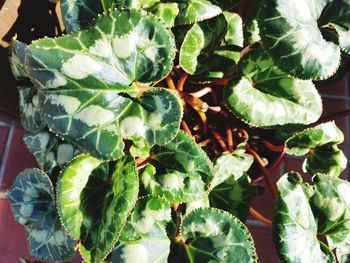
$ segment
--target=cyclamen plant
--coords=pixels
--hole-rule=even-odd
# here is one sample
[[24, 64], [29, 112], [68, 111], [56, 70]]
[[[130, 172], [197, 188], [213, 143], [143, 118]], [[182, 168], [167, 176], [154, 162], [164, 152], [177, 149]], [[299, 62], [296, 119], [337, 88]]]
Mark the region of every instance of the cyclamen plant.
[[[28, 45], [13, 39], [10, 60], [15, 77], [31, 85], [19, 87], [21, 120], [26, 133], [23, 139], [42, 169], [27, 169], [20, 173], [7, 194], [15, 219], [25, 227], [31, 254], [40, 259], [69, 261], [79, 251], [86, 262], [258, 262], [253, 239], [244, 223], [250, 214], [273, 228], [273, 238], [278, 255], [283, 262], [350, 262], [350, 184], [337, 176], [346, 168], [347, 160], [338, 146], [345, 138], [334, 122], [319, 120], [322, 112], [322, 101], [312, 81], [339, 78], [346, 72], [350, 54], [350, 2], [345, 0], [263, 0], [251, 8], [250, 15], [244, 20], [234, 10], [239, 0], [192, 0], [170, 1], [144, 0], [60, 0], [66, 34], [62, 36], [37, 40]], [[284, 153], [305, 157], [303, 172], [313, 175], [311, 184], [303, 183], [300, 175], [294, 172], [283, 175], [276, 186], [268, 174], [280, 161]], [[251, 207], [251, 200], [261, 192], [258, 181], [265, 180], [275, 198], [272, 223]], [[326, 238], [327, 244], [318, 239], [319, 234]]]

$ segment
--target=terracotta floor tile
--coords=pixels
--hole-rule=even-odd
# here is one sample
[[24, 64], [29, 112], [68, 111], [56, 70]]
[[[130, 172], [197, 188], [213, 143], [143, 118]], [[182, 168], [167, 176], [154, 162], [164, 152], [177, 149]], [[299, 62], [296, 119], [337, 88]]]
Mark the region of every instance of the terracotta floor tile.
[[347, 79], [345, 78], [342, 79], [334, 83], [326, 84], [316, 83], [316, 86], [318, 90], [321, 95], [346, 96], [347, 94], [346, 83]]
[[23, 138], [24, 131], [18, 128], [14, 130], [11, 145], [9, 152], [6, 166], [4, 172], [4, 178], [2, 178], [0, 188], [1, 191], [6, 191], [13, 181], [18, 173], [27, 168], [37, 167], [36, 161], [33, 156], [28, 150], [25, 145], [22, 138]]

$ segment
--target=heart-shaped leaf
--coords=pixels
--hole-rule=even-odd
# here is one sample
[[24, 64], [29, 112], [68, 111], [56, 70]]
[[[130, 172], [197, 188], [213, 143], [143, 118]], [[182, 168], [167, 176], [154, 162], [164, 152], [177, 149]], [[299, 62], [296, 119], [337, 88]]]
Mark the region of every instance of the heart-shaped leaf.
[[119, 242], [112, 256], [112, 262], [152, 262], [167, 263], [167, 259], [170, 251], [170, 241], [167, 235], [166, 226], [171, 220], [171, 204], [163, 199], [155, 197], [140, 198], [136, 204], [133, 212], [127, 222], [120, 237]]
[[306, 259], [312, 259], [313, 262], [336, 262], [330, 249], [317, 239], [317, 224], [308, 201], [313, 193], [311, 186], [301, 184], [302, 179], [298, 173], [290, 173], [283, 176], [278, 182], [278, 195], [273, 207], [273, 238], [275, 246], [280, 258], [284, 262], [305, 262]]
[[12, 39], [11, 43], [10, 44], [10, 60], [9, 58], [11, 68], [13, 74], [17, 80], [27, 79], [28, 75], [25, 68], [25, 56], [27, 51], [27, 47], [26, 44], [16, 40], [17, 39]]
[[25, 225], [30, 252], [32, 255], [41, 259], [54, 260], [68, 260], [73, 257], [75, 253], [73, 249], [75, 242], [67, 235], [62, 227], [54, 206], [54, 192], [52, 184], [48, 176], [38, 169], [27, 169], [18, 175], [14, 183], [9, 189], [7, 193], [7, 197], [11, 204], [12, 211], [15, 218], [19, 223]]
[[172, 2], [174, 3], [159, 3], [154, 7], [150, 10], [154, 10], [154, 14], [158, 17], [169, 27], [173, 27], [175, 22], [175, 18], [178, 16], [179, 12], [179, 10], [178, 3]]
[[344, 136], [340, 129], [336, 126], [334, 122], [327, 122], [304, 130], [291, 136], [286, 142], [286, 146], [285, 149], [286, 153], [301, 156], [310, 152], [311, 156], [306, 159], [303, 165], [304, 171], [314, 174], [321, 173], [337, 176], [346, 168], [347, 162], [346, 158], [341, 150], [338, 149], [337, 145], [344, 141]]
[[320, 96], [311, 81], [300, 80], [292, 78], [277, 68], [268, 54], [260, 49], [251, 52], [242, 59], [240, 65], [243, 76], [235, 78], [225, 87], [224, 98], [227, 106], [231, 110], [240, 118], [247, 123], [253, 126], [269, 128], [289, 124], [309, 124], [316, 121], [320, 116], [322, 112], [322, 104]]
[[172, 67], [172, 61], [175, 55], [174, 42], [171, 32], [156, 18], [144, 12], [132, 10], [133, 11], [115, 11], [98, 19], [95, 26], [87, 30], [54, 39], [44, 39], [33, 42], [28, 48], [29, 52], [26, 59], [28, 72], [35, 86], [42, 91], [41, 100], [43, 104], [44, 119], [50, 129], [64, 138], [101, 159], [119, 159], [123, 154], [123, 138], [142, 137], [147, 145], [164, 144], [171, 140], [177, 133], [182, 114], [181, 103], [178, 96], [165, 89], [146, 87], [136, 82], [150, 83], [158, 81], [166, 76]]
[[212, 179], [212, 165], [205, 152], [187, 135], [183, 132], [179, 132], [175, 139], [163, 146], [154, 146], [150, 152], [150, 164], [146, 165], [141, 174], [141, 180], [145, 189], [149, 194], [163, 197], [172, 202], [182, 202], [193, 201], [202, 198], [205, 194], [209, 187], [210, 180]]
[[[289, 74], [296, 77], [304, 79], [325, 79], [333, 75], [336, 71], [340, 62], [340, 49], [336, 44], [325, 40], [320, 31], [320, 27], [324, 26], [329, 22], [342, 21], [341, 17], [337, 17], [340, 10], [334, 10], [328, 6], [333, 4], [337, 6], [340, 2], [345, 14], [350, 5], [344, 1], [318, 0], [320, 1], [303, 0], [296, 2], [292, 0], [281, 1], [277, 0], [264, 0], [261, 4], [260, 10], [258, 14], [258, 21], [261, 34], [262, 43], [271, 55], [276, 65]], [[323, 12], [331, 14], [336, 14], [330, 17]], [[327, 12], [326, 10], [332, 10]]]
[[348, 262], [350, 258], [350, 204], [349, 200], [350, 188], [350, 184], [346, 181], [333, 176], [320, 174], [315, 177], [315, 193], [311, 199], [311, 202], [313, 206], [314, 212], [318, 219], [318, 232], [326, 236], [330, 249], [332, 250], [336, 249], [336, 254], [339, 262]]
[[136, 203], [138, 192], [138, 178], [136, 173], [134, 160], [129, 156], [125, 156], [117, 161], [113, 170], [110, 171], [108, 164], [87, 155], [81, 155], [76, 158], [64, 169], [58, 182], [58, 187], [57, 191], [58, 195], [58, 209], [63, 224], [73, 238], [80, 239], [80, 245], [79, 249], [85, 261], [90, 262], [101, 262], [111, 251], [120, 234], [129, 214]]
[[169, 262], [253, 262], [257, 262], [257, 257], [252, 237], [244, 224], [235, 217], [226, 212], [211, 208], [202, 208], [193, 211], [184, 217], [180, 231], [180, 237], [175, 240], [177, 246], [174, 246], [169, 258]]
[[39, 104], [39, 99], [37, 94], [37, 90], [33, 87], [19, 87], [19, 100], [21, 123], [23, 127], [26, 131], [35, 133], [41, 131], [45, 126], [43, 119], [41, 106]]
[[35, 158], [41, 169], [43, 169], [46, 173], [51, 174], [56, 167], [61, 168], [75, 156], [79, 154], [81, 151], [72, 145], [61, 140], [56, 136], [52, 133], [47, 131], [43, 131], [36, 134], [26, 132], [23, 139], [27, 147], [33, 154]]

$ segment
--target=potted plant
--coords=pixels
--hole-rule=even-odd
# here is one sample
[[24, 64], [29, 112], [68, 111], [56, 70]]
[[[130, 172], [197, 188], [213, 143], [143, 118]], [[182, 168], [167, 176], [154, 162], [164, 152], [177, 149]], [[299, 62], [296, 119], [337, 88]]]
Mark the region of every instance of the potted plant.
[[[348, 262], [350, 253], [350, 205], [347, 196], [350, 192], [350, 183], [337, 177], [346, 168], [347, 160], [338, 146], [345, 138], [333, 121], [321, 119], [322, 101], [312, 81], [333, 81], [346, 72], [350, 53], [350, 2], [338, 0], [291, 1], [264, 0], [252, 6], [246, 19], [234, 12], [238, 0], [220, 1], [193, 0], [171, 1], [130, 1], [60, 0], [66, 35], [40, 39], [28, 45], [13, 39], [10, 60], [14, 76], [22, 82], [19, 88], [22, 125], [26, 131], [24, 141], [42, 169], [27, 169], [19, 174], [7, 194], [15, 219], [26, 228], [30, 252], [39, 259], [69, 260], [78, 249], [85, 262], [258, 262], [253, 239], [244, 223], [249, 213], [267, 225], [272, 225], [276, 250], [282, 262]], [[292, 171], [282, 176], [276, 185], [269, 176], [270, 170], [277, 166], [285, 153], [305, 157], [303, 171], [313, 175], [311, 184], [304, 183], [300, 175]], [[258, 183], [265, 179], [274, 200], [272, 223], [251, 206], [251, 201], [263, 190]]]

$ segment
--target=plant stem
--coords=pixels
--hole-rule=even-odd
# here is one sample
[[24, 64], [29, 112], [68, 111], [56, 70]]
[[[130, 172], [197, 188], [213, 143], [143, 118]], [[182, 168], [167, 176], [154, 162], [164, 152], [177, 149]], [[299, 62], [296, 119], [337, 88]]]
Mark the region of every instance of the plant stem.
[[228, 147], [228, 149], [231, 153], [233, 150], [233, 140], [232, 129], [229, 127], [227, 127], [226, 130], [227, 141]]
[[284, 145], [279, 145], [277, 146], [273, 144], [266, 140], [262, 140], [262, 144], [270, 150], [274, 152], [283, 152], [284, 150]]
[[169, 89], [177, 90], [176, 89], [176, 88], [172, 78], [171, 78], [170, 74], [166, 77], [166, 81]]
[[266, 182], [272, 196], [275, 199], [277, 195], [277, 188], [275, 184], [272, 181], [270, 177], [271, 177], [269, 170], [267, 170], [263, 161], [256, 151], [255, 151], [249, 147], [246, 148], [247, 153], [251, 154], [257, 162], [259, 165], [262, 171]]
[[197, 98], [203, 97], [204, 96], [209, 93], [213, 91], [211, 87], [205, 86], [207, 87], [202, 88], [202, 89], [195, 92], [189, 93], [191, 95]]
[[[270, 167], [267, 168], [270, 173], [281, 164], [281, 163], [285, 157], [287, 155], [283, 152], [281, 152], [276, 160], [272, 163]], [[256, 178], [252, 181], [253, 185], [255, 183], [257, 183], [263, 180], [264, 178], [264, 176], [260, 176]]]
[[212, 82], [211, 83], [215, 85], [219, 85], [226, 86], [229, 81], [229, 79], [227, 78], [223, 78], [221, 79], [215, 80]]
[[218, 132], [217, 132], [212, 128], [210, 128], [210, 132], [212, 133], [214, 137], [217, 141], [225, 153], [227, 151], [227, 147], [226, 144], [223, 139]]
[[182, 92], [184, 87], [184, 85], [188, 76], [188, 73], [184, 73], [184, 75], [183, 73], [178, 81], [177, 88], [178, 91]]
[[188, 125], [187, 124], [183, 119], [181, 122], [181, 126], [186, 133], [191, 136], [192, 136], [191, 130], [190, 130]]
[[251, 206], [249, 211], [250, 215], [259, 221], [265, 224], [270, 227], [272, 227], [272, 222], [263, 216], [252, 207]]

